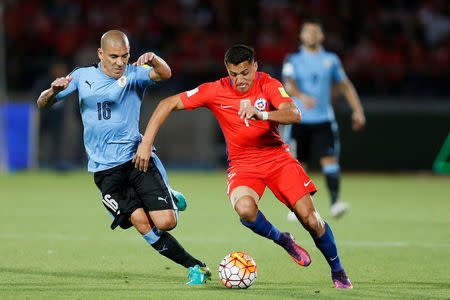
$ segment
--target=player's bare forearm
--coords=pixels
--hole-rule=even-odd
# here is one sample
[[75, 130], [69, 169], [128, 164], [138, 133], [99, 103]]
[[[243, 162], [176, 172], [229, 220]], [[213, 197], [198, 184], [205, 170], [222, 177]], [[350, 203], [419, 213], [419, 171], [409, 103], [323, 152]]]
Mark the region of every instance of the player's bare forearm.
[[347, 79], [343, 81], [340, 85], [340, 87], [341, 91], [347, 100], [347, 101], [352, 109], [353, 112], [363, 112], [363, 109], [358, 95], [351, 81]]
[[353, 111], [352, 116], [352, 126], [353, 130], [358, 130], [362, 129], [365, 125], [366, 121], [363, 108], [360, 101], [357, 93], [353, 85], [350, 80], [346, 79], [340, 85], [341, 90], [347, 100]]
[[37, 105], [39, 109], [48, 108], [52, 106], [56, 101], [56, 95], [53, 90], [54, 89], [50, 88], [42, 92], [37, 101]]
[[170, 114], [174, 109], [166, 99], [161, 101], [157, 107], [157, 108], [153, 113], [148, 123], [143, 137], [142, 144], [147, 144], [145, 145], [151, 146], [157, 133], [162, 125], [166, 120]]
[[136, 154], [133, 160], [135, 167], [145, 172], [147, 171], [148, 166], [148, 162], [151, 156], [151, 151], [153, 143], [157, 133], [162, 125], [166, 120], [172, 111], [184, 109], [184, 106], [178, 94], [170, 97], [166, 98], [160, 102], [155, 110], [152, 115], [148, 123], [142, 140], [139, 146]]
[[56, 79], [51, 83], [51, 87], [48, 89], [42, 92], [40, 96], [37, 101], [38, 108], [47, 108], [52, 106], [56, 101], [56, 95], [63, 90], [65, 90], [68, 86], [74, 77], [70, 76], [68, 77], [61, 77]]
[[280, 105], [278, 109], [278, 110], [268, 112], [268, 120], [277, 122], [284, 125], [292, 124], [301, 122], [301, 113], [299, 109], [297, 107], [294, 102], [285, 102], [281, 104]]
[[163, 59], [156, 55], [154, 55], [154, 56], [150, 63], [153, 68], [150, 73], [150, 77], [153, 81], [157, 82], [160, 81], [164, 81], [170, 79], [172, 75], [171, 70], [169, 66]]
[[139, 57], [136, 62], [133, 63], [134, 66], [141, 66], [147, 64], [153, 67], [150, 71], [149, 74], [150, 79], [156, 82], [167, 80], [171, 77], [171, 70], [168, 64], [161, 58], [152, 52], [146, 52]]

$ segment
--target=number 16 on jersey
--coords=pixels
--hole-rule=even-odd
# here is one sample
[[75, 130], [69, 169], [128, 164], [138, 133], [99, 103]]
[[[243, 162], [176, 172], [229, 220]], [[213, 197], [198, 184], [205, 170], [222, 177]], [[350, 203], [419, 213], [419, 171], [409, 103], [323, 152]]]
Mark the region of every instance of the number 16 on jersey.
[[112, 102], [106, 101], [102, 102], [97, 102], [98, 120], [102, 120], [102, 118], [105, 120], [107, 120], [111, 118], [111, 111], [110, 107], [111, 103]]

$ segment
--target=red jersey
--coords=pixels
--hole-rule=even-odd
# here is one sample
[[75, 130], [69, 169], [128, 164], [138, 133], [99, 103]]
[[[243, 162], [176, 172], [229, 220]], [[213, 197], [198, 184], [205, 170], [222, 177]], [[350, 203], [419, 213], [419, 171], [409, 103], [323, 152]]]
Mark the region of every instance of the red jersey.
[[194, 89], [183, 93], [179, 95], [186, 109], [191, 110], [201, 107], [207, 107], [214, 113], [222, 129], [227, 143], [229, 159], [230, 165], [244, 161], [245, 165], [262, 163], [271, 157], [276, 152], [283, 150], [284, 143], [281, 138], [278, 131], [278, 123], [270, 121], [256, 121], [248, 120], [248, 127], [238, 114], [241, 100], [248, 99], [253, 106], [259, 111], [269, 111], [277, 109], [281, 103], [293, 101], [285, 91], [281, 83], [267, 74], [262, 72], [255, 73], [255, 80], [250, 90], [246, 93], [242, 93], [237, 90], [232, 83], [230, 77], [223, 78], [214, 82], [205, 83]]

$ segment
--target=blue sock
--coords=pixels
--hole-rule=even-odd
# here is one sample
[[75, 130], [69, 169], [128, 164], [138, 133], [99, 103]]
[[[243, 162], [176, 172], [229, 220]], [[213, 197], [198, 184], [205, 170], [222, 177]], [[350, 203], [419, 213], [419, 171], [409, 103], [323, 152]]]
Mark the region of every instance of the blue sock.
[[320, 237], [313, 237], [315, 243], [317, 247], [322, 253], [326, 259], [331, 268], [332, 272], [343, 270], [338, 254], [336, 245], [334, 237], [331, 229], [327, 223], [325, 223], [326, 229], [325, 233]]
[[269, 222], [259, 210], [258, 211], [257, 217], [255, 221], [251, 223], [248, 223], [242, 220], [243, 219], [240, 220], [242, 224], [250, 229], [257, 234], [272, 240], [274, 241], [278, 241], [279, 240], [281, 235], [280, 231]]
[[152, 245], [157, 242], [160, 238], [163, 231], [159, 230], [155, 225], [147, 234], [141, 236], [151, 245]]

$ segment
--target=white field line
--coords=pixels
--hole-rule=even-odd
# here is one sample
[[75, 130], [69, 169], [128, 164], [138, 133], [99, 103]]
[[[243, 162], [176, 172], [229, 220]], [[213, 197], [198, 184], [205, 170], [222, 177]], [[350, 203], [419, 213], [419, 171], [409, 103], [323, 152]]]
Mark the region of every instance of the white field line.
[[450, 243], [433, 243], [399, 242], [382, 242], [360, 241], [340, 241], [342, 242], [337, 241], [338, 245], [355, 247], [409, 247], [413, 246], [415, 247], [438, 248], [448, 248], [450, 247]]

